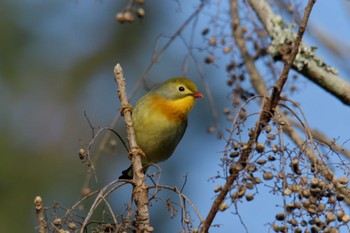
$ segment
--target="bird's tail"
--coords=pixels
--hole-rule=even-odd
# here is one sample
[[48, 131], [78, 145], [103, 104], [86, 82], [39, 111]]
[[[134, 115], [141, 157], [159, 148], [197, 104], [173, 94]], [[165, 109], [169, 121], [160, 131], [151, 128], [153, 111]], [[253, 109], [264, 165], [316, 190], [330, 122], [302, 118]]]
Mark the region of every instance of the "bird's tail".
[[129, 168], [123, 171], [122, 170], [122, 175], [118, 178], [120, 179], [129, 179], [129, 180], [133, 178], [133, 173], [132, 166], [129, 167]]

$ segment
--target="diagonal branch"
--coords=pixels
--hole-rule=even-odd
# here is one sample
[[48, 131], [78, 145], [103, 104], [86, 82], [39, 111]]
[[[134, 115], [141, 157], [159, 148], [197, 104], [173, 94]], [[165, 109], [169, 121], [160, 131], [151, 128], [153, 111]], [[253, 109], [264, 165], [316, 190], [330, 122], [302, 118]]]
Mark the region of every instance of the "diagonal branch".
[[307, 7], [306, 6], [303, 19], [299, 27], [297, 37], [294, 43], [290, 54], [284, 63], [284, 67], [280, 77], [273, 89], [272, 94], [270, 100], [266, 102], [262, 109], [260, 117], [259, 122], [261, 122], [261, 127], [257, 128], [257, 140], [260, 133], [263, 128], [264, 128], [274, 115], [277, 106], [280, 100], [280, 96], [284, 86], [288, 78], [289, 72], [299, 51], [299, 46], [301, 43], [304, 32], [313, 6], [316, 0], [309, 0]]
[[[308, 4], [305, 10], [304, 16], [298, 31], [298, 35], [295, 41], [290, 55], [288, 60], [285, 64], [283, 71], [273, 90], [272, 95], [263, 105], [261, 114], [259, 120], [256, 124], [255, 133], [251, 134], [246, 147], [242, 150], [241, 155], [237, 163], [242, 165], [243, 169], [246, 167], [249, 156], [252, 151], [257, 140], [264, 126], [270, 121], [274, 114], [284, 85], [287, 80], [289, 72], [291, 68], [295, 58], [298, 53], [300, 43], [304, 32], [313, 6], [316, 0], [309, 0]], [[230, 176], [226, 180], [226, 182], [221, 191], [215, 200], [206, 218], [200, 231], [202, 233], [207, 233], [219, 209], [220, 204], [223, 202], [233, 183], [239, 175], [239, 170], [236, 169], [236, 166], [230, 166]], [[241, 30], [239, 20], [237, 0], [230, 0], [231, 13], [232, 17], [231, 25], [234, 33], [239, 33]], [[248, 64], [249, 60], [248, 53], [243, 51], [243, 57], [248, 58]], [[258, 72], [254, 72], [257, 78], [261, 77]], [[236, 34], [235, 37], [239, 37], [241, 34]], [[244, 45], [240, 44], [242, 49]], [[253, 65], [251, 71], [255, 68]]]

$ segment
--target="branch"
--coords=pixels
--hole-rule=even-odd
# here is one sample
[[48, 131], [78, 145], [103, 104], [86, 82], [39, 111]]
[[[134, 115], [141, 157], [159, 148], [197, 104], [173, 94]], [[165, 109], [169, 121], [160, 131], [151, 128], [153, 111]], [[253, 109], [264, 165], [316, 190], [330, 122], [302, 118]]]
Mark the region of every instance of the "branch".
[[45, 217], [44, 218], [43, 205], [42, 198], [40, 196], [36, 196], [34, 201], [36, 212], [37, 217], [39, 224], [39, 233], [47, 233]]
[[[315, 48], [309, 48], [301, 41], [300, 51], [295, 60], [292, 66], [292, 69], [302, 74], [311, 81], [318, 85], [326, 91], [338, 98], [342, 102], [347, 105], [350, 105], [350, 92], [348, 91], [350, 88], [350, 83], [346, 82], [344, 79], [337, 75], [337, 70], [334, 68], [327, 65], [319, 58], [315, 56]], [[283, 55], [279, 49], [295, 40], [296, 35], [291, 32], [289, 28], [286, 28], [281, 16], [274, 13], [266, 0], [248, 0], [248, 2], [259, 18], [271, 39], [271, 44], [269, 51], [275, 59], [284, 60]]]
[[116, 80], [118, 87], [118, 94], [121, 104], [121, 113], [124, 118], [127, 130], [127, 136], [129, 144], [131, 151], [129, 152], [133, 169], [133, 198], [135, 203], [137, 207], [136, 216], [136, 221], [137, 225], [136, 232], [139, 233], [145, 233], [152, 232], [153, 228], [150, 224], [149, 212], [148, 199], [148, 191], [142, 170], [141, 156], [145, 156], [141, 149], [137, 146], [133, 124], [131, 115], [132, 111], [132, 107], [129, 103], [127, 97], [125, 80], [121, 66], [117, 64], [114, 69], [115, 80]]
[[[328, 92], [335, 96], [345, 104], [350, 105], [350, 84], [338, 76], [336, 76], [334, 70], [328, 66], [327, 66], [312, 54], [314, 56], [307, 56], [306, 58], [304, 53], [302, 56], [299, 52], [290, 67], [301, 73], [306, 77], [323, 88]], [[315, 155], [313, 149], [306, 145], [303, 140], [292, 127], [286, 127], [285, 132], [304, 152], [312, 164], [321, 172], [322, 176], [332, 183], [338, 192], [342, 194], [347, 198], [344, 199], [348, 206], [350, 204], [350, 199], [348, 196], [350, 189], [341, 186], [338, 180], [334, 175], [331, 169]], [[283, 27], [283, 22], [280, 16], [276, 16], [272, 11], [268, 3], [264, 0], [257, 1], [251, 0], [247, 0], [257, 14], [271, 38], [272, 40], [272, 44], [277, 43], [276, 41], [281, 41], [282, 36], [285, 40], [288, 35], [289, 29], [287, 32]], [[300, 41], [300, 49], [302, 52], [311, 51], [307, 46]], [[265, 117], [271, 117], [271, 113], [264, 111]], [[312, 1], [313, 2], [317, 0], [309, 0], [308, 7]], [[278, 92], [275, 86], [274, 92]], [[305, 13], [309, 12], [306, 7]], [[300, 34], [300, 29], [299, 27], [298, 38]], [[306, 13], [302, 22], [303, 25]], [[279, 79], [279, 82], [284, 80]]]
[[260, 117], [259, 122], [261, 122], [261, 127], [257, 128], [257, 139], [259, 134], [260, 134], [262, 129], [264, 128], [274, 115], [277, 106], [280, 100], [280, 96], [284, 86], [288, 78], [289, 72], [299, 51], [299, 46], [301, 43], [304, 32], [313, 6], [316, 0], [309, 0], [309, 1], [305, 10], [304, 16], [302, 21], [299, 27], [297, 37], [293, 45], [292, 50], [285, 62], [283, 70], [279, 79], [273, 89], [270, 101], [267, 101], [262, 110]]
[[[299, 46], [308, 21], [308, 19], [314, 4], [314, 0], [309, 0], [308, 4], [306, 8], [303, 20], [299, 28], [298, 36], [294, 43], [291, 53], [288, 60], [285, 64], [283, 71], [273, 90], [271, 98], [263, 105], [262, 111], [259, 120], [256, 124], [255, 133], [251, 134], [246, 147], [242, 150], [241, 155], [237, 163], [242, 165], [245, 169], [250, 154], [254, 148], [254, 145], [258, 138], [263, 127], [270, 121], [274, 114], [278, 103], [280, 99], [280, 95], [287, 78], [292, 65], [298, 52]], [[233, 183], [239, 175], [239, 170], [234, 166], [232, 164], [229, 171], [231, 175], [227, 178], [226, 182], [221, 191], [215, 200], [204, 222], [200, 232], [207, 233], [219, 209], [220, 204], [223, 202]], [[243, 34], [239, 34], [241, 30], [239, 20], [237, 0], [230, 0], [230, 3], [232, 19], [231, 23], [236, 41], [240, 42], [239, 37]], [[256, 83], [260, 83], [259, 80], [261, 77], [254, 66], [249, 59], [247, 50], [243, 48], [244, 44], [240, 43], [240, 48], [243, 52], [242, 56], [244, 59], [248, 59], [248, 64], [251, 64], [249, 71], [256, 75]], [[262, 92], [268, 93], [262, 90], [267, 87], [260, 86]]]

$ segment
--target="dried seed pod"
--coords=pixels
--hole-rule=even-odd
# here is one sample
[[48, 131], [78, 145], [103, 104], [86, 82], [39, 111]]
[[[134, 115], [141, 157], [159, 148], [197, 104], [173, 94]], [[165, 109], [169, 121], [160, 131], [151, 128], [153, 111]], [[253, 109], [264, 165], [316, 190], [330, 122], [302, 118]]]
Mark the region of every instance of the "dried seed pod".
[[321, 180], [318, 185], [319, 188], [321, 189], [325, 189], [326, 187], [326, 182], [323, 180]]
[[276, 139], [276, 135], [272, 134], [267, 134], [267, 138], [270, 140], [275, 140]]
[[232, 144], [233, 149], [236, 150], [239, 148], [239, 145], [237, 141], [234, 141]]
[[287, 222], [289, 223], [293, 226], [297, 226], [298, 224], [297, 220], [293, 218], [294, 219], [291, 219]]
[[302, 202], [303, 207], [306, 209], [310, 206], [310, 204], [309, 200], [306, 200]]
[[319, 182], [320, 181], [316, 178], [312, 178], [310, 181], [311, 186], [315, 188], [316, 187], [318, 186]]
[[246, 191], [246, 186], [240, 186], [238, 192], [238, 196], [240, 199], [243, 195], [244, 197], [244, 195]]
[[248, 143], [243, 143], [242, 146], [242, 150], [247, 150], [249, 147]]
[[223, 212], [224, 211], [229, 208], [228, 204], [225, 202], [221, 202], [219, 206], [219, 210]]
[[226, 116], [227, 115], [231, 113], [231, 109], [227, 107], [225, 108], [224, 108], [223, 112]]
[[142, 8], [138, 8], [136, 12], [138, 17], [141, 18], [143, 18], [145, 15], [145, 10]]
[[295, 204], [291, 203], [289, 204], [287, 204], [285, 208], [286, 208], [286, 210], [290, 212], [294, 210], [296, 208]]
[[338, 182], [343, 185], [347, 185], [349, 182], [349, 181], [348, 177], [344, 176], [338, 178]]
[[85, 150], [82, 148], [80, 148], [79, 153], [79, 157], [82, 161], [85, 157]]
[[318, 200], [318, 198], [314, 196], [310, 196], [309, 199], [310, 203], [312, 204], [316, 204]]
[[208, 128], [207, 131], [207, 132], [211, 134], [215, 132], [216, 128], [212, 126]]
[[311, 214], [316, 214], [317, 212], [316, 206], [313, 204], [312, 204], [307, 208], [307, 212]]
[[302, 233], [302, 229], [300, 228], [296, 228], [294, 231], [294, 233]]
[[314, 218], [313, 218], [308, 221], [309, 225], [315, 225], [316, 223]]
[[272, 129], [271, 125], [269, 124], [267, 124], [265, 128], [266, 133], [270, 133]]
[[300, 209], [302, 208], [302, 204], [300, 202], [296, 202], [294, 203], [295, 207], [295, 208]]
[[246, 188], [251, 190], [254, 189], [254, 184], [250, 182], [248, 182], [245, 184]]
[[141, 5], [142, 4], [144, 4], [144, 0], [134, 0], [134, 2]]
[[223, 48], [223, 53], [226, 54], [231, 52], [232, 48], [233, 47], [227, 47], [229, 46]]
[[74, 222], [70, 222], [69, 224], [68, 222], [68, 228], [73, 231], [75, 231], [77, 228], [76, 224]]
[[330, 195], [328, 198], [328, 203], [330, 203], [331, 204], [336, 202], [336, 198], [335, 195]]
[[235, 170], [240, 171], [242, 171], [244, 168], [241, 163], [238, 163], [234, 166]]
[[254, 183], [257, 184], [261, 183], [261, 179], [259, 177], [255, 177], [254, 179]]
[[126, 21], [124, 15], [124, 13], [120, 12], [115, 15], [117, 16], [115, 16], [117, 21], [121, 23], [127, 22]]
[[318, 188], [310, 188], [310, 191], [313, 196], [319, 196], [321, 192], [321, 189], [317, 187]]
[[277, 153], [279, 149], [278, 146], [279, 145], [274, 144], [272, 147], [272, 151], [275, 153]]
[[56, 218], [53, 222], [53, 224], [57, 227], [61, 226], [63, 222], [61, 218]]
[[302, 192], [302, 196], [306, 198], [309, 198], [311, 195], [311, 193], [309, 189], [303, 189]]
[[283, 213], [278, 213], [280, 214], [276, 214], [275, 218], [277, 219], [275, 220], [282, 221], [285, 219], [286, 215]]
[[249, 172], [253, 172], [257, 171], [256, 165], [254, 164], [250, 164], [247, 169]]
[[[247, 118], [247, 113], [244, 111], [240, 111], [239, 116], [241, 120], [241, 121], [245, 121]], [[236, 104], [236, 100], [239, 98], [234, 98], [233, 101], [233, 105], [236, 106], [239, 104]], [[239, 101], [240, 103], [240, 100]]]
[[280, 179], [284, 179], [285, 178], [285, 174], [281, 172], [280, 173], [279, 171], [278, 176]]
[[325, 204], [321, 203], [317, 205], [318, 212], [323, 212], [325, 209]]
[[236, 151], [229, 154], [231, 155], [228, 155], [232, 158], [235, 158], [239, 156], [240, 153]]
[[209, 28], [205, 28], [201, 33], [203, 37], [204, 36], [207, 35], [209, 32]]
[[231, 194], [231, 197], [233, 203], [238, 197], [238, 196], [237, 192], [235, 192]]
[[228, 79], [227, 82], [227, 84], [230, 88], [232, 86], [234, 82], [233, 81], [232, 79]]
[[320, 228], [316, 226], [312, 226], [311, 229], [311, 233], [318, 233], [320, 230]]
[[255, 149], [258, 153], [262, 153], [265, 149], [265, 145], [261, 143], [257, 143]]
[[213, 38], [210, 38], [208, 42], [210, 46], [216, 46], [217, 45], [217, 41], [216, 38], [212, 37]]
[[247, 180], [249, 180], [253, 182], [254, 182], [255, 178], [253, 174], [251, 173], [247, 173], [246, 176]]
[[299, 192], [303, 189], [302, 188], [301, 185], [295, 184], [290, 185], [289, 188], [293, 191], [291, 192], [296, 192], [294, 193]]
[[134, 15], [131, 11], [128, 11], [124, 12], [124, 14], [125, 22], [129, 22], [130, 23], [134, 21], [135, 19]]
[[308, 223], [304, 220], [303, 220], [300, 222], [301, 226], [305, 227], [307, 224]]
[[291, 163], [291, 165], [293, 172], [297, 174], [297, 175], [301, 175], [302, 173], [300, 169], [299, 168], [299, 161], [298, 159], [294, 159]]
[[279, 226], [275, 223], [274, 225], [273, 223], [273, 230], [276, 232], [283, 232], [281, 233], [287, 232], [287, 229], [283, 226]]
[[268, 155], [268, 160], [271, 161], [275, 161], [276, 159], [274, 156], [270, 155]]
[[264, 159], [260, 159], [255, 162], [260, 165], [264, 165], [267, 161]]
[[329, 181], [332, 181], [334, 179], [334, 175], [332, 171], [328, 171], [326, 175], [326, 179]]
[[336, 228], [332, 227], [326, 229], [325, 228], [324, 233], [339, 233], [339, 232]]
[[336, 215], [332, 212], [328, 212], [326, 215], [326, 219], [328, 222], [332, 222], [335, 221], [336, 217]]
[[346, 214], [344, 216], [343, 215], [341, 219], [343, 223], [348, 223], [350, 220], [350, 216]]
[[222, 190], [222, 186], [221, 185], [217, 185], [219, 186], [214, 187], [214, 192], [216, 193]]
[[292, 190], [288, 188], [286, 188], [283, 193], [285, 193], [283, 194], [288, 196], [292, 194]]
[[68, 231], [63, 229], [59, 229], [58, 232], [59, 233], [71, 233]]
[[345, 197], [344, 196], [344, 195], [340, 193], [339, 192], [336, 196], [337, 201], [343, 201]]
[[254, 199], [254, 195], [252, 194], [246, 194], [246, 196], [245, 196], [247, 201], [252, 201]]
[[263, 178], [266, 180], [270, 180], [273, 179], [273, 174], [270, 172], [266, 172], [263, 174]]
[[205, 57], [205, 58], [204, 62], [208, 64], [212, 64], [210, 63], [214, 62], [215, 58], [214, 60], [214, 57], [210, 56], [209, 56]]
[[338, 221], [342, 221], [342, 217], [346, 214], [342, 211], [338, 211], [337, 213], [337, 217]]

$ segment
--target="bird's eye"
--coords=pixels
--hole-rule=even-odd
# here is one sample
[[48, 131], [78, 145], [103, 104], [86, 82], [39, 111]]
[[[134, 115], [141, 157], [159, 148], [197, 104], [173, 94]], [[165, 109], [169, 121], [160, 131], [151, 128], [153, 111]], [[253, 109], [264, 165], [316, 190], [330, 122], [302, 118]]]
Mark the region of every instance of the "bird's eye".
[[185, 91], [185, 88], [183, 86], [179, 86], [178, 90], [181, 92]]

